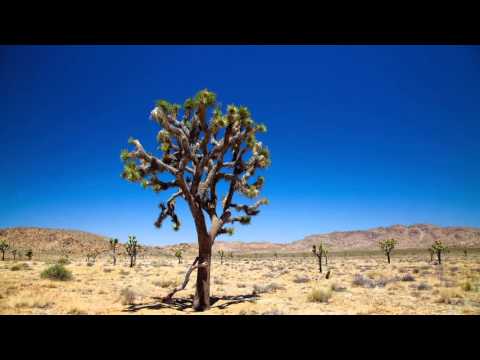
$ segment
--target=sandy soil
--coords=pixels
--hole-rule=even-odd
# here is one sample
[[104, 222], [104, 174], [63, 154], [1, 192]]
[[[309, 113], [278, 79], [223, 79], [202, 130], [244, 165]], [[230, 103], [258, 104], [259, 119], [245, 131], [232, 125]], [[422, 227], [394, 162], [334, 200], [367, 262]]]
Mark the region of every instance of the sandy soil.
[[[426, 256], [393, 256], [391, 265], [387, 264], [384, 257], [331, 257], [321, 276], [318, 271], [318, 265], [315, 257], [296, 258], [290, 257], [254, 259], [227, 258], [221, 266], [219, 259], [214, 259], [212, 275], [212, 296], [251, 294], [255, 288], [260, 297], [255, 302], [235, 304], [224, 309], [214, 308], [202, 314], [241, 314], [245, 315], [262, 314], [480, 314], [480, 255], [475, 254], [465, 258], [461, 256], [447, 256], [442, 266], [427, 262]], [[180, 265], [174, 257], [152, 257], [138, 260], [136, 268], [129, 268], [126, 259], [120, 259], [115, 267], [108, 258], [100, 259], [92, 266], [87, 266], [84, 259], [77, 259], [65, 267], [73, 273], [73, 279], [68, 281], [57, 281], [39, 278], [41, 271], [51, 265], [51, 261], [0, 261], [0, 314], [132, 314], [124, 311], [129, 303], [155, 303], [155, 297], [162, 296], [183, 280], [184, 273], [193, 259], [187, 258]], [[172, 309], [142, 309], [134, 314], [194, 314], [191, 310], [179, 311]], [[187, 288], [177, 294], [180, 298], [194, 294], [195, 272]], [[332, 273], [328, 281], [324, 275], [329, 269]], [[12, 270], [13, 265], [19, 265], [20, 270]]]

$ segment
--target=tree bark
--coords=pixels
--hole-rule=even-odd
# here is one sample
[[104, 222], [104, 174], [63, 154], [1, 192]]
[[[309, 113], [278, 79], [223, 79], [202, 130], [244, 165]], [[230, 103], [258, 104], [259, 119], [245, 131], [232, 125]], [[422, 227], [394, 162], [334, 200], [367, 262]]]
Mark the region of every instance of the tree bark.
[[387, 255], [388, 264], [390, 264], [390, 255], [388, 252]]
[[207, 266], [199, 267], [197, 271], [196, 291], [193, 303], [193, 309], [196, 311], [204, 311], [210, 309], [210, 281], [211, 259], [211, 248], [212, 242], [208, 234], [202, 234], [198, 236], [199, 250], [199, 264], [207, 264]]
[[441, 264], [441, 252], [437, 252], [438, 263]]
[[6, 260], [5, 259], [5, 253], [6, 252], [2, 251], [2, 261]]

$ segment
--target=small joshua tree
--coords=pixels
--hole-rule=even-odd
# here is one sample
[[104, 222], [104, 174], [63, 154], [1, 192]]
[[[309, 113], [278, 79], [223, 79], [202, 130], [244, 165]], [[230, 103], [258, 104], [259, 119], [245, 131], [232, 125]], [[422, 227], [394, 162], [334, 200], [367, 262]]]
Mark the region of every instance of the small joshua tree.
[[218, 256], [219, 254], [221, 261], [222, 266], [223, 264], [223, 259], [225, 255], [225, 254], [224, 250], [219, 250], [218, 252]]
[[278, 254], [275, 250], [274, 254], [274, 258], [277, 259], [278, 259]]
[[138, 251], [139, 246], [135, 236], [129, 235], [129, 238], [127, 243], [125, 247], [127, 253], [130, 258], [130, 267], [134, 267], [136, 263], [136, 258]]
[[233, 256], [233, 252], [230, 252], [230, 258], [232, 258], [233, 260], [234, 254]]
[[177, 258], [178, 262], [179, 265], [182, 261], [182, 249], [178, 249], [176, 250], [175, 251], [174, 256]]
[[468, 251], [467, 247], [464, 247], [463, 252], [466, 259], [468, 255]]
[[328, 266], [328, 249], [325, 248], [324, 251], [325, 265]]
[[441, 264], [441, 257], [444, 252], [448, 251], [448, 248], [439, 240], [435, 240], [434, 243], [431, 248], [433, 251], [437, 256], [438, 264]]
[[118, 239], [116, 238], [111, 238], [109, 241], [111, 253], [113, 261], [113, 265], [115, 266], [116, 264], [116, 259], [117, 261], [116, 254], [116, 248], [118, 244]]
[[319, 272], [322, 273], [322, 257], [323, 257], [325, 253], [324, 252], [325, 249], [322, 243], [320, 243], [318, 247], [318, 250], [317, 248], [314, 244], [312, 248], [312, 253], [317, 257], [319, 265]]
[[33, 255], [33, 250], [30, 248], [31, 249], [27, 249], [25, 252], [25, 254], [29, 261], [32, 259]]
[[16, 262], [17, 250], [16, 248], [12, 248], [11, 251], [13, 258], [14, 262], [15, 260]]
[[394, 239], [386, 239], [384, 240], [379, 242], [379, 245], [381, 249], [385, 254], [387, 258], [388, 263], [390, 264], [390, 255], [394, 248], [397, 243], [398, 242]]
[[4, 240], [1, 240], [0, 243], [0, 250], [2, 253], [2, 261], [6, 260], [5, 259], [5, 253], [8, 249], [9, 248], [9, 244]]
[[94, 264], [99, 253], [97, 250], [92, 250], [94, 251], [89, 251], [86, 255], [87, 266], [88, 265], [92, 265]]
[[[258, 198], [265, 181], [263, 175], [253, 179], [257, 172], [270, 166], [270, 151], [255, 137], [260, 133], [266, 132], [266, 126], [255, 122], [252, 118], [250, 111], [244, 106], [229, 105], [224, 113], [214, 93], [206, 89], [201, 91], [192, 99], [187, 99], [182, 107], [160, 99], [151, 113], [151, 117], [161, 128], [157, 135], [158, 148], [161, 152], [158, 156], [146, 151], [138, 139], [130, 139], [129, 143], [135, 147], [134, 151], [123, 150], [120, 157], [125, 163], [123, 177], [129, 181], [139, 183], [145, 188], [151, 188], [155, 193], [175, 189], [167, 201], [160, 204], [161, 212], [154, 226], [160, 228], [165, 218], [170, 218], [173, 224], [173, 230], [179, 230], [181, 223], [176, 211], [176, 199], [185, 200], [193, 218], [197, 234], [198, 254], [186, 275], [185, 280], [193, 270], [197, 271], [196, 290], [193, 303], [194, 311], [204, 311], [210, 308], [210, 279], [212, 248], [217, 236], [224, 234], [233, 235], [234, 228], [227, 225], [237, 222], [243, 225], [249, 224], [252, 217], [258, 215], [260, 206], [268, 203], [267, 199], [260, 199], [252, 204], [242, 204], [235, 201], [234, 195], [239, 194], [251, 199]], [[220, 189], [226, 189], [225, 193], [219, 194]], [[225, 187], [219, 186], [223, 182], [227, 183]], [[160, 175], [170, 178], [160, 179]]]

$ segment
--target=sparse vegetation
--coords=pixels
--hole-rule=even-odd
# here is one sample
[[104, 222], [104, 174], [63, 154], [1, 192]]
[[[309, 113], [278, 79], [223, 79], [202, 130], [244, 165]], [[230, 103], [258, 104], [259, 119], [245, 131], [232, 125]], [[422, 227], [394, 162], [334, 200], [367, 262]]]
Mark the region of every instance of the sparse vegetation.
[[31, 261], [33, 256], [33, 250], [30, 248], [26, 250], [25, 253], [25, 254], [29, 261]]

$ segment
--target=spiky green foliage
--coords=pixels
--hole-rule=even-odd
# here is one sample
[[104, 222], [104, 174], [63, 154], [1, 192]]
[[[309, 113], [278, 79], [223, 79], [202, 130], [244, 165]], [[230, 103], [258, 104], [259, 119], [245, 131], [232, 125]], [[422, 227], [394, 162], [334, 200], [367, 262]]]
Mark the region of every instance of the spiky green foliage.
[[379, 246], [382, 251], [383, 251], [387, 258], [388, 263], [390, 263], [390, 257], [391, 253], [394, 249], [397, 243], [398, 242], [394, 239], [387, 239], [379, 241]]
[[178, 261], [178, 263], [181, 263], [182, 262], [183, 250], [181, 249], [176, 249], [174, 254]]
[[[246, 106], [229, 105], [224, 114], [214, 92], [204, 89], [185, 101], [182, 107], [164, 100], [159, 100], [150, 116], [160, 127], [156, 137], [160, 154], [156, 156], [145, 151], [138, 140], [130, 138], [128, 142], [136, 147], [133, 151], [122, 150], [121, 158], [124, 163], [122, 178], [158, 192], [177, 189], [166, 202], [160, 204], [161, 211], [155, 225], [160, 228], [165, 218], [170, 218], [173, 224], [173, 230], [179, 230], [181, 223], [176, 213], [175, 199], [184, 198], [192, 211], [198, 209], [221, 225], [215, 227], [214, 237], [220, 234], [233, 234], [232, 230], [223, 225], [237, 221], [241, 224], [249, 224], [252, 217], [260, 212], [259, 207], [268, 203], [267, 199], [262, 199], [251, 205], [238, 205], [233, 202], [234, 193], [239, 193], [250, 199], [258, 198], [265, 182], [264, 176], [259, 176], [251, 182], [257, 171], [267, 168], [271, 163], [269, 150], [256, 138], [255, 134], [266, 132], [266, 125], [258, 124], [252, 119], [250, 110]], [[229, 187], [221, 202], [217, 201], [217, 185], [222, 181], [228, 182]], [[244, 216], [232, 216], [232, 210], [244, 212]], [[170, 176], [171, 180], [161, 180], [159, 176]]]
[[223, 249], [222, 249], [218, 251], [218, 255], [219, 255], [221, 260], [221, 264], [223, 264], [223, 260], [225, 255], [225, 253]]
[[29, 259], [27, 260], [31, 260], [33, 256], [33, 251], [30, 247], [30, 249], [27, 249], [25, 252], [25, 256]]
[[113, 265], [116, 265], [116, 249], [119, 242], [117, 238], [110, 238], [109, 241], [111, 253], [112, 253]]
[[318, 245], [318, 249], [314, 244], [312, 247], [312, 253], [317, 257], [319, 265], [319, 272], [322, 273], [322, 258], [324, 257], [325, 253], [325, 247], [322, 242]]
[[136, 241], [136, 236], [130, 235], [128, 237], [128, 241], [125, 246], [125, 249], [127, 253], [130, 258], [130, 267], [132, 267], [136, 265], [136, 259], [139, 248], [139, 245], [137, 239]]
[[439, 240], [435, 240], [431, 247], [433, 253], [437, 255], [437, 259], [439, 264], [441, 264], [442, 259], [442, 255], [443, 253], [448, 251], [448, 247], [445, 245]]
[[5, 260], [5, 253], [9, 247], [9, 245], [6, 240], [0, 240], [0, 252], [2, 252], [2, 260]]

